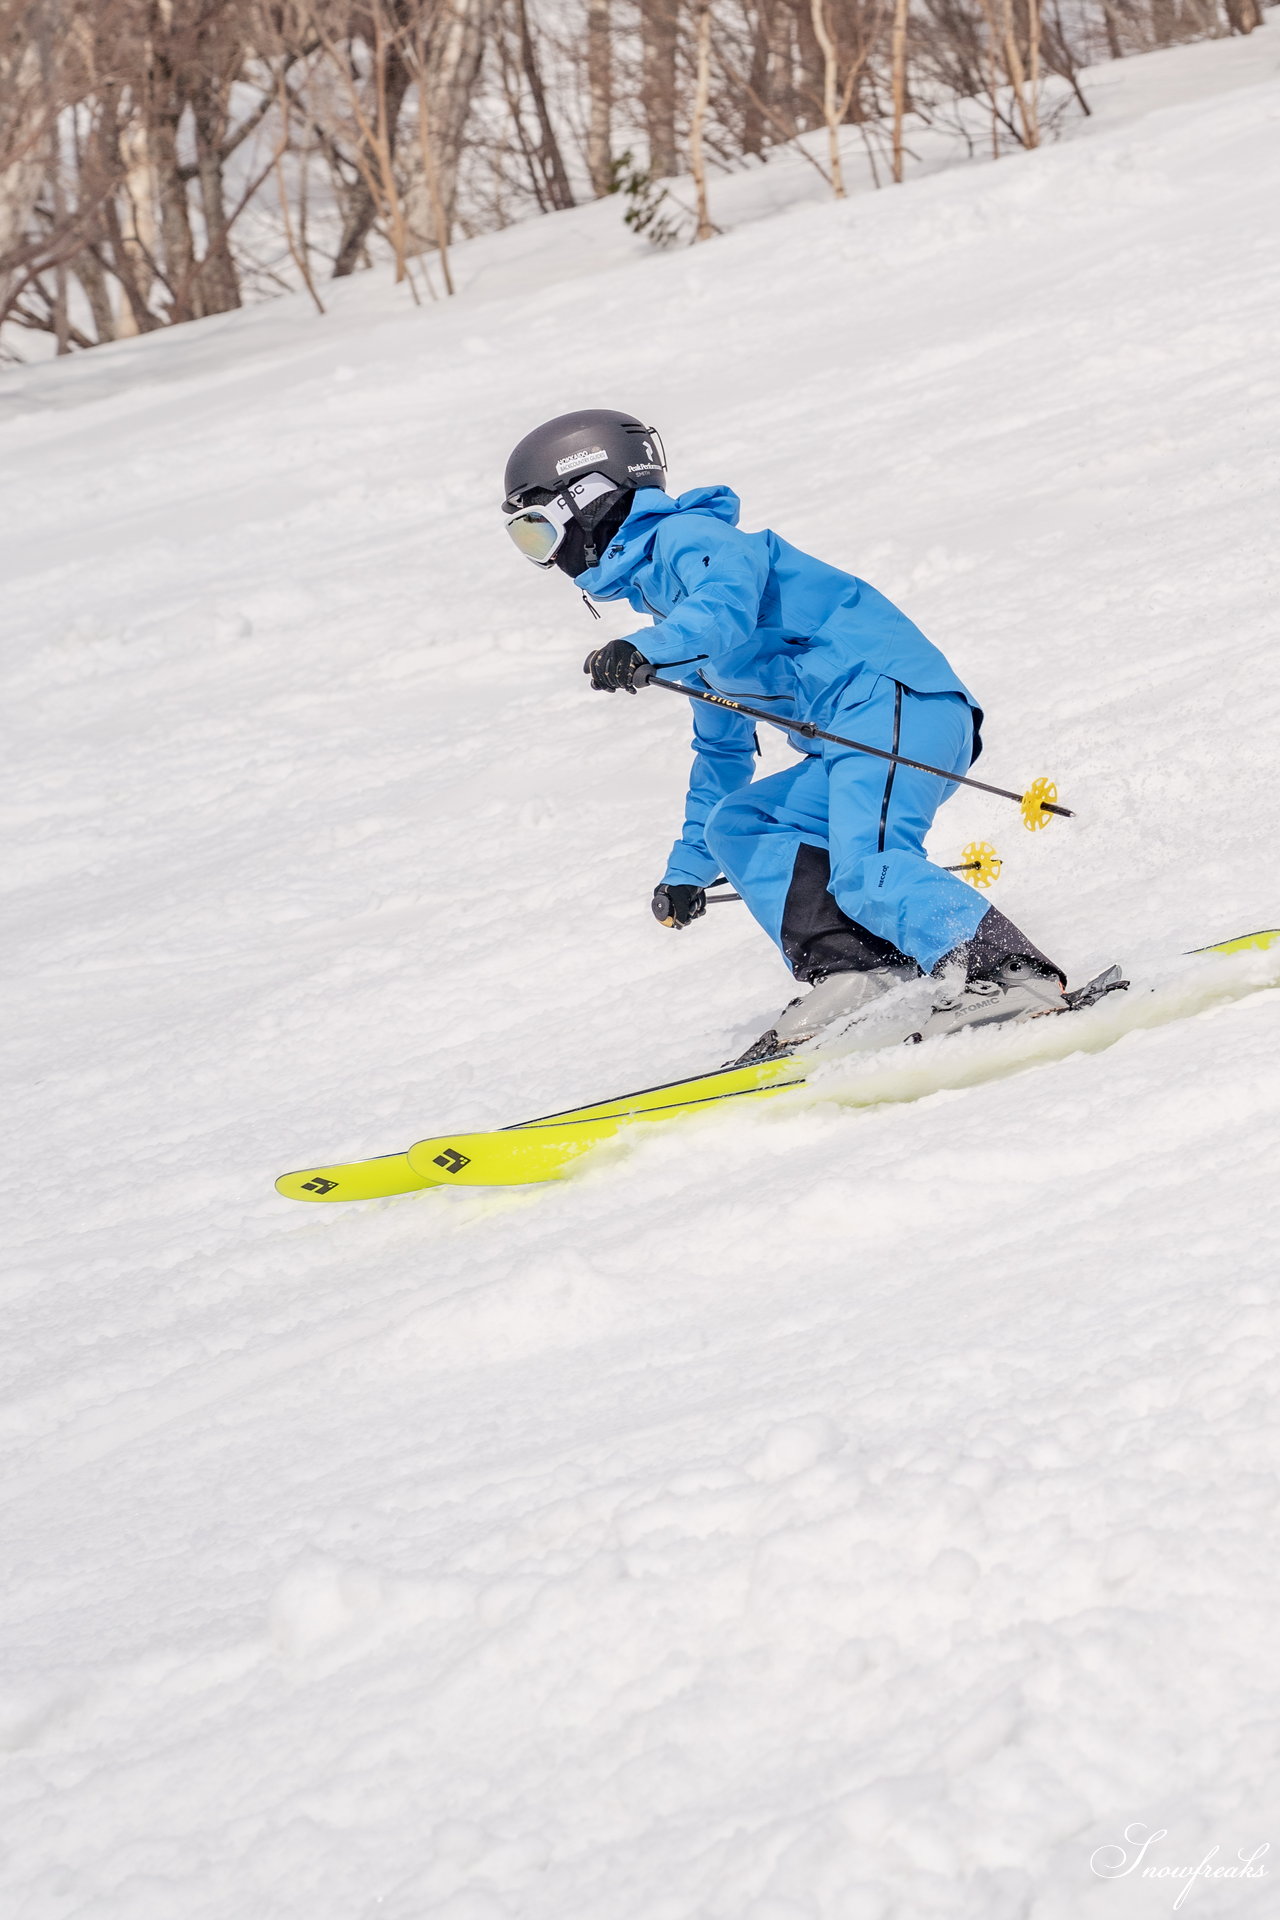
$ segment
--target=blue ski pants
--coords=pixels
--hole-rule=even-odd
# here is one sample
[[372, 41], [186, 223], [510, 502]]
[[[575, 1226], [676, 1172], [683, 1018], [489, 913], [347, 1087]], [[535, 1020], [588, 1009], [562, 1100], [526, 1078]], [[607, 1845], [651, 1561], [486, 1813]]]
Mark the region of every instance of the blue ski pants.
[[[823, 742], [821, 752], [725, 796], [705, 822], [706, 845], [755, 917], [802, 980], [817, 972], [867, 967], [905, 954], [926, 971], [974, 933], [989, 904], [977, 890], [927, 860], [923, 843], [937, 809], [955, 789], [952, 781]], [[969, 767], [973, 748], [973, 711], [959, 694], [919, 694], [881, 676], [867, 699], [837, 707], [826, 728], [961, 774]]]

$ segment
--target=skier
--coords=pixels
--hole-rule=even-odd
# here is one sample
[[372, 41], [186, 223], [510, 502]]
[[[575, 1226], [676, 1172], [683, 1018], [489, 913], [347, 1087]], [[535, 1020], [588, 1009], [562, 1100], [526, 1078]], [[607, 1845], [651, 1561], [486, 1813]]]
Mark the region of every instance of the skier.
[[[738, 497], [722, 485], [668, 495], [662, 438], [635, 416], [608, 410], [583, 410], [549, 420], [519, 441], [506, 466], [503, 510], [512, 541], [533, 564], [565, 572], [590, 600], [625, 600], [654, 626], [596, 648], [583, 665], [594, 690], [634, 692], [654, 670], [704, 689], [776, 707], [778, 712], [963, 775], [980, 752], [981, 709], [943, 656], [911, 621], [868, 583], [803, 553], [772, 532], [741, 532]], [[694, 702], [692, 771], [683, 825], [651, 904], [662, 925], [681, 930], [705, 913], [707, 886], [723, 872], [809, 993], [788, 1006], [742, 1061], [788, 1051], [828, 1027], [850, 1021], [893, 989], [924, 981], [924, 1011], [909, 1023], [923, 1036], [1062, 1010], [1066, 975], [975, 890], [926, 859], [923, 842], [937, 809], [955, 787], [937, 776], [792, 733], [799, 763], [754, 780], [758, 745], [751, 720], [727, 709]]]

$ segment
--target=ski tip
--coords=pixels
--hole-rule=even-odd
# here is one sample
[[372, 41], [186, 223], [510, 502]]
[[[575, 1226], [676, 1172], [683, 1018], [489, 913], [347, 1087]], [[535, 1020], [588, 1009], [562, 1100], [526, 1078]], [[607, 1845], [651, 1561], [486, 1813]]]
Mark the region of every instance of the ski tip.
[[437, 1185], [439, 1179], [415, 1172], [405, 1152], [375, 1159], [302, 1170], [280, 1175], [274, 1183], [276, 1192], [286, 1198], [307, 1203], [347, 1202], [397, 1196]]

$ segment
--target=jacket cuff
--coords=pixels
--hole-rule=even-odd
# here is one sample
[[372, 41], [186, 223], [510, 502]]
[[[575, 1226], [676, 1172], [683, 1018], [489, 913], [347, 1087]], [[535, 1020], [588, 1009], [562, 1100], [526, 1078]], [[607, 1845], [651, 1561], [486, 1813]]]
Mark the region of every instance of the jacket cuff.
[[699, 858], [691, 849], [683, 847], [673, 852], [663, 876], [661, 885], [681, 884], [704, 888], [720, 875], [720, 868], [709, 854]]

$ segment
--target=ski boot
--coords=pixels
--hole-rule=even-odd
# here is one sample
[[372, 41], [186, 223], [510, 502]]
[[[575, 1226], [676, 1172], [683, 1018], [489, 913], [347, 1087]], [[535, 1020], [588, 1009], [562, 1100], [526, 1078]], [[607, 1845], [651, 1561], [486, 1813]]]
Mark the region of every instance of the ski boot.
[[830, 1027], [851, 1023], [893, 988], [921, 978], [920, 969], [913, 965], [888, 965], [865, 970], [832, 972], [820, 978], [809, 993], [790, 1002], [773, 1025], [730, 1065], [744, 1066], [789, 1053]]
[[969, 939], [943, 958], [932, 971], [939, 984], [929, 1012], [907, 1039], [914, 1043], [969, 1027], [1011, 1023], [1067, 1010], [1066, 977], [999, 909], [990, 907]]
[[1058, 971], [1026, 955], [1012, 955], [984, 973], [956, 979], [950, 987], [944, 986], [919, 1028], [908, 1036], [909, 1042], [918, 1042], [965, 1028], [1017, 1022], [1067, 1011], [1070, 1006]]

